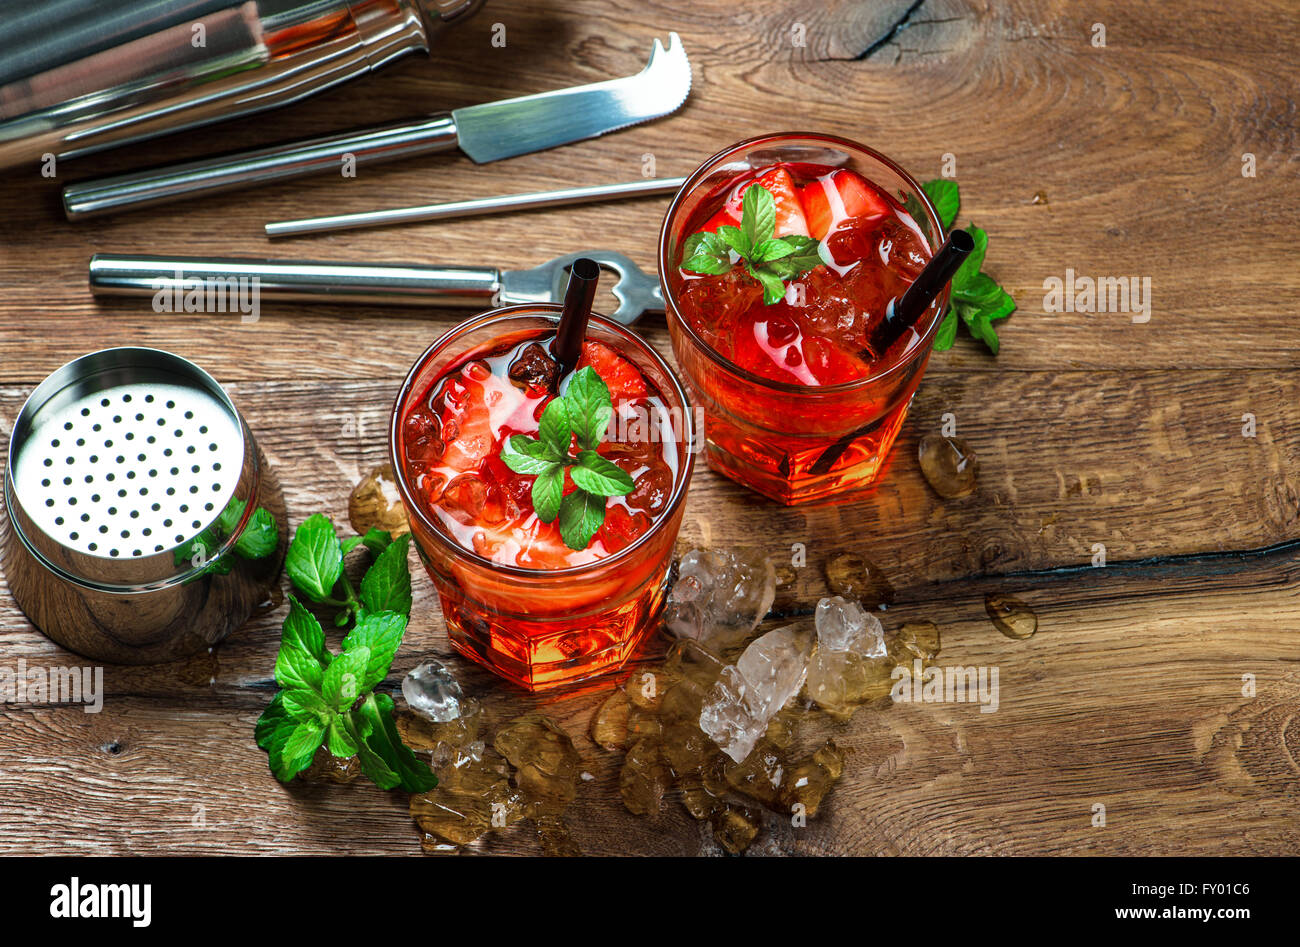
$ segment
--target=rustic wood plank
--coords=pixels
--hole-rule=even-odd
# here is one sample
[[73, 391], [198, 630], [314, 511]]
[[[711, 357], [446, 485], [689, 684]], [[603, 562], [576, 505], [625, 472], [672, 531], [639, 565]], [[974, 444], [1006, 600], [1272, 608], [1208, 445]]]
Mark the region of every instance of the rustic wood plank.
[[[596, 239], [651, 267], [663, 202], [648, 201], [268, 243], [259, 233], [263, 221], [314, 211], [348, 210], [639, 176], [644, 154], [654, 154], [658, 174], [686, 173], [708, 154], [744, 135], [809, 123], [875, 144], [924, 177], [938, 174], [942, 154], [955, 154], [967, 215], [993, 234], [989, 269], [1014, 293], [1021, 309], [1005, 326], [1006, 353], [995, 361], [967, 341], [935, 360], [934, 371], [1296, 366], [1299, 330], [1284, 301], [1296, 299], [1300, 274], [1271, 262], [1286, 255], [1292, 240], [1284, 208], [1294, 200], [1295, 127], [1291, 77], [1295, 54], [1274, 38], [1295, 35], [1300, 16], [1289, 3], [1269, 3], [1245, 31], [1223, 31], [1214, 5], [1193, 4], [1175, 18], [1148, 16], [1111, 2], [1075, 13], [1063, 5], [977, 5], [955, 0], [927, 0], [895, 39], [910, 44], [932, 33], [939, 48], [889, 63], [880, 55], [854, 60], [878, 34], [877, 12], [900, 6], [788, 4], [773, 1], [739, 8], [571, 7], [573, 20], [557, 27], [553, 10], [525, 4], [486, 14], [440, 48], [434, 61], [414, 61], [289, 110], [78, 164], [67, 162], [61, 179], [337, 128], [628, 72], [639, 65], [651, 36], [678, 29], [697, 73], [693, 97], [678, 116], [589, 143], [482, 167], [442, 156], [363, 170], [355, 180], [307, 181], [71, 226], [56, 214], [57, 182], [14, 173], [0, 182], [6, 232], [0, 272], [6, 303], [0, 323], [0, 353], [13, 380], [38, 381], [62, 356], [30, 343], [51, 327], [90, 346], [135, 341], [201, 357], [223, 379], [388, 377], [397, 352], [416, 352], [460, 315], [268, 304], [260, 323], [154, 314], [140, 301], [95, 304], [85, 289], [85, 265], [93, 250], [531, 265]], [[1081, 275], [1151, 277], [1152, 322], [1135, 325], [1127, 314], [1043, 313], [1043, 281], [1070, 268]], [[490, 26], [496, 19], [508, 26], [506, 49], [490, 47]], [[1089, 45], [1094, 21], [1108, 25], [1107, 48]], [[1256, 154], [1257, 177], [1240, 175], [1244, 152]], [[807, 25], [806, 47], [790, 45], [794, 23]]]
[[[1300, 557], [1294, 545], [1265, 554], [1205, 556], [1175, 563], [1108, 567], [1080, 574], [1038, 573], [903, 589], [886, 625], [922, 618], [940, 622], [945, 640], [939, 665], [996, 666], [1000, 672], [1000, 707], [989, 715], [968, 704], [903, 704], [859, 711], [850, 724], [816, 722], [813, 734], [834, 737], [847, 753], [846, 775], [821, 816], [798, 831], [772, 819], [766, 850], [847, 854], [1057, 854], [1287, 853], [1300, 841], [1292, 712], [1300, 684], [1288, 631], [1300, 618]], [[271, 691], [269, 683], [228, 679], [225, 658], [250, 646], [247, 630], [221, 649], [215, 687], [164, 697], [108, 696], [103, 713], [87, 716], [78, 709], [7, 707], [0, 716], [6, 796], [21, 803], [0, 810], [0, 852], [47, 851], [52, 846], [101, 852], [415, 853], [419, 848], [399, 797], [366, 785], [278, 787], [266, 771], [264, 757], [247, 736]], [[578, 844], [588, 853], [688, 854], [698, 849], [697, 830], [671, 798], [658, 818], [633, 817], [617, 798], [618, 755], [599, 750], [584, 734], [601, 692], [529, 698], [448, 654], [444, 640], [418, 623], [397, 666], [398, 673], [431, 654], [448, 661], [486, 703], [490, 727], [536, 706], [553, 715], [574, 737], [592, 780], [583, 782], [570, 820]], [[992, 591], [1012, 591], [1038, 610], [1039, 632], [1026, 642], [1004, 639], [983, 616], [983, 596]], [[537, 845], [525, 826], [477, 844], [476, 850], [527, 853]], [[261, 665], [269, 668], [275, 645], [268, 629], [259, 646]], [[1242, 698], [1242, 674], [1255, 675], [1258, 697]], [[1091, 827], [1094, 803], [1106, 806], [1107, 827]], [[139, 674], [136, 669], [110, 668], [106, 680]], [[416, 614], [424, 613], [426, 588], [417, 597]]]

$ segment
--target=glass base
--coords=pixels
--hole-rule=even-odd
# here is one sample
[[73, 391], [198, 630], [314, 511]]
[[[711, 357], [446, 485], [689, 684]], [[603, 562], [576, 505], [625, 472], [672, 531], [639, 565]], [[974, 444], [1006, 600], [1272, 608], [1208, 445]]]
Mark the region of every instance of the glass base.
[[853, 438], [819, 441], [811, 445], [808, 439], [762, 437], [715, 418], [708, 417], [705, 424], [706, 458], [710, 468], [785, 506], [830, 499], [847, 499], [871, 486], [883, 467], [906, 416], [909, 402], [905, 402], [877, 422], [872, 429]]
[[637, 598], [611, 610], [577, 620], [536, 620], [492, 614], [456, 593], [439, 595], [450, 641], [457, 651], [510, 681], [535, 693], [617, 670], [625, 664], [652, 629], [656, 628], [666, 594], [666, 575]]

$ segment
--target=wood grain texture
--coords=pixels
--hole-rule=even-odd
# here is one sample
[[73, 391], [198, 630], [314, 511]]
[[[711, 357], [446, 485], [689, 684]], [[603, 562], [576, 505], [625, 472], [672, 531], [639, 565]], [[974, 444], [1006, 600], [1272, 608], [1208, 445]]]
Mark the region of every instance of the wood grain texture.
[[[617, 248], [650, 269], [664, 202], [653, 200], [267, 243], [260, 229], [266, 220], [638, 177], [649, 154], [659, 175], [682, 174], [734, 139], [780, 128], [811, 127], [872, 143], [924, 179], [954, 154], [967, 218], [992, 234], [988, 268], [1018, 299], [996, 360], [965, 338], [933, 360], [883, 482], [861, 502], [790, 510], [773, 506], [703, 469], [693, 481], [681, 543], [746, 543], [785, 558], [802, 542], [809, 558], [771, 623], [807, 612], [826, 588], [820, 566], [838, 550], [856, 549], [882, 565], [900, 593], [884, 624], [930, 618], [943, 627], [941, 664], [998, 665], [1003, 698], [997, 714], [966, 705], [906, 705], [860, 711], [850, 724], [817, 724], [849, 751], [845, 778], [807, 829], [771, 825], [764, 851], [849, 854], [1102, 853], [1293, 854], [1300, 851], [1300, 676], [1295, 631], [1300, 622], [1300, 526], [1297, 276], [1289, 211], [1300, 195], [1294, 75], [1300, 8], [1267, 1], [1247, 12], [1200, 0], [1170, 8], [1100, 0], [1083, 8], [1064, 0], [696, 3], [577, 2], [563, 7], [527, 1], [494, 5], [439, 46], [432, 61], [413, 61], [277, 114], [61, 167], [66, 180], [610, 77], [640, 68], [652, 36], [679, 31], [694, 65], [694, 94], [678, 116], [589, 143], [482, 167], [448, 156], [362, 169], [356, 180], [311, 180], [75, 225], [62, 222], [55, 183], [18, 172], [0, 180], [0, 417], [7, 430], [30, 387], [69, 357], [109, 344], [150, 344], [194, 358], [230, 388], [280, 477], [293, 522], [319, 509], [342, 517], [351, 484], [384, 458], [387, 414], [406, 367], [464, 313], [264, 304], [261, 320], [153, 314], [146, 300], [96, 303], [85, 289], [86, 260], [97, 251], [529, 266], [582, 246]], [[365, 784], [278, 786], [250, 732], [268, 698], [281, 609], [256, 618], [215, 652], [159, 668], [107, 667], [102, 714], [55, 706], [0, 705], [0, 852], [203, 853], [418, 853], [404, 800]], [[584, 737], [599, 692], [530, 699], [450, 654], [435, 597], [418, 574], [413, 624], [389, 684], [428, 655], [448, 659], [498, 723], [540, 705], [574, 733], [587, 770], [571, 829], [587, 853], [691, 854], [702, 848], [697, 828], [671, 799], [657, 819], [630, 816], [617, 800], [617, 760]], [[1153, 315], [1044, 313], [1043, 281], [1067, 272], [1151, 278]], [[982, 462], [973, 496], [943, 503], [926, 487], [915, 462], [916, 442], [949, 411]], [[0, 666], [84, 664], [36, 633], [0, 589]], [[1017, 594], [1039, 612], [1039, 634], [1020, 643], [1001, 637], [983, 614], [984, 594]], [[537, 842], [522, 827], [487, 840], [482, 851], [534, 853]], [[642, 330], [665, 353], [663, 320], [652, 316]], [[507, 47], [490, 46], [492, 23], [506, 24]], [[1106, 545], [1107, 568], [1089, 568], [1095, 543]], [[1106, 806], [1107, 827], [1091, 827], [1093, 804]], [[1091, 46], [1093, 23], [1106, 25], [1106, 47]], [[1255, 415], [1256, 437], [1242, 437], [1242, 415]], [[1245, 152], [1257, 159], [1256, 177], [1241, 175]], [[1257, 696], [1243, 697], [1243, 674], [1255, 675]]]

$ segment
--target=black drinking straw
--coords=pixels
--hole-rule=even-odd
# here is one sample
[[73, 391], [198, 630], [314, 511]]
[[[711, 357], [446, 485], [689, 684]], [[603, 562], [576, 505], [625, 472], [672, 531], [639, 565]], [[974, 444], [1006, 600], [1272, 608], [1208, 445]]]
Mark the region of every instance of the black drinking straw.
[[905, 292], [901, 299], [887, 307], [884, 321], [877, 329], [872, 342], [877, 353], [883, 355], [896, 340], [914, 326], [952, 278], [974, 248], [973, 238], [967, 229], [959, 229], [951, 232], [944, 243]]
[[571, 264], [562, 312], [556, 334], [551, 347], [552, 353], [560, 365], [559, 378], [573, 370], [581, 356], [581, 349], [590, 316], [600, 274], [600, 265], [590, 258], [580, 257]]
[[[892, 300], [886, 310], [885, 319], [873, 335], [872, 342], [875, 355], [882, 355], [906, 332], [913, 328], [974, 249], [973, 237], [966, 229], [953, 231], [896, 304]], [[827, 448], [816, 460], [808, 472], [814, 475], [823, 475], [829, 471], [856, 439], [876, 429], [883, 419], [878, 419], [847, 434]]]

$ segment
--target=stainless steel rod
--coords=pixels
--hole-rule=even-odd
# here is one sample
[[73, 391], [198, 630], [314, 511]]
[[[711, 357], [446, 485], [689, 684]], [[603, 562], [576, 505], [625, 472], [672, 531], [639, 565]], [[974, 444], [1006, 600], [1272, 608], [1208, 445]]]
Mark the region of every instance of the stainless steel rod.
[[63, 190], [64, 212], [69, 220], [77, 220], [316, 173], [342, 171], [342, 156], [351, 155], [359, 165], [454, 149], [458, 141], [455, 121], [448, 112], [421, 120], [290, 143], [158, 169], [151, 169], [70, 185]]
[[484, 215], [521, 210], [573, 205], [615, 199], [623, 199], [674, 193], [686, 182], [684, 177], [640, 180], [613, 184], [587, 186], [549, 191], [521, 193], [469, 200], [273, 222], [265, 225], [269, 238], [364, 228], [396, 224]]
[[276, 300], [423, 306], [463, 306], [489, 309], [501, 287], [501, 273], [498, 269], [396, 264], [354, 264], [323, 262], [256, 260], [231, 258], [197, 259], [159, 256], [97, 254], [90, 259], [89, 286], [95, 295], [152, 296], [160, 292], [182, 295], [202, 287], [209, 281], [254, 280], [259, 296]]

